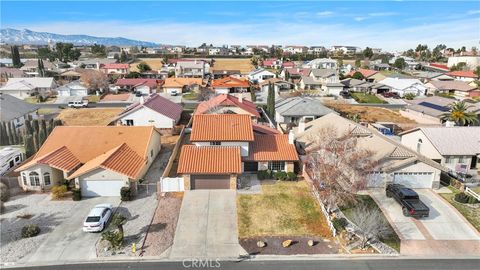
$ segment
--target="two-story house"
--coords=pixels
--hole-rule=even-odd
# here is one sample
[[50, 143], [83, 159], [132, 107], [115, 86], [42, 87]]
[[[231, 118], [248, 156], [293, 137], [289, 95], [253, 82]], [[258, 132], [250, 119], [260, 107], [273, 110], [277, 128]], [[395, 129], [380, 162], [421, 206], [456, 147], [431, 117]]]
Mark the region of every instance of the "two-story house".
[[190, 140], [193, 145], [184, 145], [181, 150], [177, 172], [183, 177], [185, 190], [194, 189], [236, 189], [238, 178], [242, 173], [254, 172], [265, 170], [294, 172], [294, 163], [298, 161], [298, 156], [294, 144], [293, 135], [273, 134], [259, 134], [255, 132], [250, 116], [246, 114], [203, 114], [194, 116]]
[[479, 178], [480, 162], [480, 127], [421, 127], [406, 131], [400, 134], [402, 144], [415, 151], [433, 160], [454, 172], [459, 173], [467, 173]]
[[198, 61], [196, 60], [192, 61], [178, 61], [175, 67], [175, 77], [180, 78], [203, 78], [206, 72], [205, 62], [203, 61]]
[[301, 78], [299, 85], [301, 89], [317, 90], [321, 92], [321, 94], [339, 96], [341, 91], [342, 91], [344, 86], [340, 83], [338, 74], [335, 69], [311, 69], [309, 75]]
[[101, 70], [108, 75], [125, 75], [129, 73], [130, 64], [118, 63], [113, 63], [111, 64], [103, 64], [105, 65], [101, 66]]

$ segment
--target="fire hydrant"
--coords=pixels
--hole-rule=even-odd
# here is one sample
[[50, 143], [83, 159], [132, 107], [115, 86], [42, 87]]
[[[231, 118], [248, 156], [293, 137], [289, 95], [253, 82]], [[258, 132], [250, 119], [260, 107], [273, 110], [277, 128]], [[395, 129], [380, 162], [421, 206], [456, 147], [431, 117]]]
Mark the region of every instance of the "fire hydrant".
[[136, 253], [136, 243], [133, 243], [132, 246], [132, 252], [135, 253]]

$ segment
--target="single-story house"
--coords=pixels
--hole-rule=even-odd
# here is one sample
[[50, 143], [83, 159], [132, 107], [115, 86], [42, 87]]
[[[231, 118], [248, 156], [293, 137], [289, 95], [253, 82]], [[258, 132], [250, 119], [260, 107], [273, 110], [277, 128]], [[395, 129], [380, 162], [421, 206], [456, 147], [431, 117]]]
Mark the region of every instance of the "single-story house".
[[226, 77], [219, 79], [214, 79], [212, 82], [212, 87], [217, 94], [241, 93], [249, 92], [250, 83], [246, 80], [233, 77], [228, 76], [230, 77]]
[[116, 81], [115, 85], [121, 88], [134, 91], [136, 92], [140, 92], [143, 94], [148, 95], [152, 93], [155, 93], [158, 87], [158, 86], [162, 84], [162, 80], [155, 79], [141, 78], [121, 78]]
[[59, 87], [54, 90], [57, 94], [59, 96], [66, 97], [81, 96], [79, 97], [87, 96], [88, 94], [88, 88], [81, 83], [81, 81], [74, 81]]
[[2, 84], [8, 81], [9, 78], [19, 78], [24, 77], [27, 75], [23, 71], [17, 68], [4, 67], [0, 67], [0, 83], [2, 83]]
[[261, 117], [254, 103], [245, 99], [242, 97], [236, 97], [232, 95], [224, 94], [220, 94], [206, 101], [201, 102], [197, 107], [194, 114], [245, 114], [251, 116], [252, 120], [257, 121], [255, 120]]
[[422, 96], [426, 94], [427, 88], [420, 80], [416, 79], [412, 79], [392, 78], [388, 77], [378, 82], [381, 84], [391, 87], [391, 91], [396, 93], [403, 98], [407, 94], [413, 94], [416, 96]]
[[463, 99], [471, 97], [480, 95], [480, 90], [476, 87], [474, 87], [463, 81], [451, 80], [453, 81], [439, 81], [433, 80], [425, 84], [428, 89], [428, 94], [435, 94], [440, 93], [453, 95], [456, 99]]
[[0, 93], [8, 94], [20, 99], [24, 99], [31, 96], [36, 95], [40, 95], [44, 97], [48, 97], [57, 86], [57, 85], [53, 77], [32, 77], [26, 78], [9, 78], [7, 82], [4, 86], [0, 88]]
[[265, 80], [259, 84], [260, 86], [261, 91], [268, 92], [269, 84], [273, 84], [274, 92], [278, 94], [278, 93], [287, 92], [294, 90], [295, 86], [294, 84], [279, 78], [273, 78]]
[[478, 172], [480, 169], [480, 127], [422, 127], [411, 129], [400, 134], [401, 138], [401, 143], [411, 149], [425, 156], [455, 172], [460, 173], [468, 173], [478, 178]]
[[190, 140], [194, 145], [184, 145], [181, 150], [177, 172], [183, 177], [185, 190], [194, 189], [236, 189], [238, 176], [243, 173], [254, 173], [260, 170], [265, 170], [294, 172], [294, 163], [298, 161], [298, 156], [292, 139], [290, 135], [271, 134], [265, 135], [255, 134], [250, 116], [241, 114], [210, 114], [208, 115], [194, 115]]
[[213, 79], [218, 79], [230, 76], [239, 77], [242, 75], [240, 70], [225, 70], [215, 69], [212, 71], [213, 77]]
[[144, 99], [142, 97], [140, 102], [135, 103], [128, 107], [115, 118], [114, 121], [122, 125], [129, 126], [153, 126], [159, 129], [167, 129], [171, 130], [180, 120], [183, 109], [181, 105], [175, 103], [155, 93]]
[[372, 83], [352, 78], [343, 79], [340, 83], [344, 85], [344, 89], [349, 91], [356, 92], [365, 92], [369, 93], [378, 94], [391, 91], [391, 87], [378, 83]]
[[203, 85], [203, 79], [201, 78], [166, 78], [162, 87], [163, 88], [163, 92], [172, 94], [171, 93], [175, 91], [178, 93], [182, 93], [191, 91], [198, 92], [200, 91], [200, 89]]
[[415, 71], [417, 72], [413, 72], [414, 76], [419, 79], [424, 83], [426, 83], [430, 81], [450, 81], [454, 80], [454, 78], [445, 74], [445, 73], [440, 72], [428, 71]]
[[[39, 75], [38, 72], [38, 59], [30, 59], [26, 61], [25, 61], [23, 65], [20, 69], [20, 70], [24, 71], [27, 75], [31, 77], [35, 77]], [[54, 71], [55, 69], [55, 65], [51, 62], [49, 60], [45, 59], [46, 60], [42, 60], [43, 62], [44, 69], [48, 71]]]
[[68, 70], [63, 72], [59, 74], [59, 78], [62, 80], [65, 80], [70, 82], [73, 81], [80, 80], [82, 74], [81, 73], [82, 69], [77, 69], [75, 70]]
[[293, 98], [288, 98], [278, 101], [275, 105], [275, 121], [278, 123], [283, 123], [295, 126], [305, 125], [305, 124], [318, 118], [328, 114], [334, 112], [334, 111], [327, 107], [319, 100], [314, 98], [308, 97], [291, 97]]
[[349, 73], [346, 75], [352, 77], [356, 72], [360, 72], [363, 76], [365, 81], [370, 82], [377, 82], [382, 80], [386, 78], [386, 76], [385, 76], [376, 70], [373, 70], [360, 68], [356, 70], [353, 70]]
[[109, 75], [125, 75], [129, 73], [130, 65], [131, 64], [125, 63], [108, 63], [110, 64], [105, 64], [101, 65], [100, 69], [104, 71], [103, 72]]
[[36, 154], [27, 162], [14, 171], [20, 172], [20, 182], [23, 189], [37, 191], [50, 190], [53, 186], [63, 184], [65, 180], [72, 181], [76, 188], [80, 188], [83, 197], [107, 196], [120, 196], [120, 188], [125, 187], [130, 187], [135, 191], [139, 180], [144, 176], [161, 148], [160, 134], [153, 126], [145, 127], [105, 126], [58, 126], [52, 132]]
[[304, 131], [298, 130], [295, 136], [298, 149], [300, 154], [304, 155], [316, 148], [316, 143], [320, 131], [329, 128], [333, 128], [339, 138], [346, 135], [350, 135], [356, 137], [357, 141], [357, 146], [372, 152], [373, 159], [378, 162], [377, 167], [371, 172], [369, 172], [367, 186], [375, 188], [383, 188], [389, 183], [395, 183], [402, 184], [411, 188], [439, 188], [441, 172], [447, 170], [443, 166], [395, 141], [383, 135], [377, 130], [373, 128], [368, 128], [334, 113], [330, 113], [313, 121], [307, 123]]
[[276, 74], [269, 71], [265, 69], [261, 68], [260, 68], [250, 72], [247, 77], [248, 77], [248, 80], [253, 83], [260, 83], [264, 81], [265, 80], [270, 79], [276, 77]]
[[445, 74], [458, 80], [466, 82], [472, 82], [479, 79], [479, 76], [476, 74], [471, 70], [467, 71], [452, 71]]
[[0, 93], [0, 122], [4, 122], [6, 123], [13, 122], [14, 127], [18, 129], [23, 127], [25, 121], [29, 116], [33, 118], [37, 118], [37, 112], [39, 108], [37, 105], [25, 102], [24, 101], [7, 94]]

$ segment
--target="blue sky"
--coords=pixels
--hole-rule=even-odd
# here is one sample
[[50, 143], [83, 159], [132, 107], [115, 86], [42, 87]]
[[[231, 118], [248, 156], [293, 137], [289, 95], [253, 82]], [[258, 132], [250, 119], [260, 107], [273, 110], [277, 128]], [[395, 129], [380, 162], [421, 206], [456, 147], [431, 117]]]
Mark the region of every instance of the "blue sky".
[[311, 45], [348, 45], [378, 47], [391, 50], [399, 50], [408, 48], [420, 43], [432, 46], [442, 43], [450, 47], [475, 46], [479, 47], [480, 33], [480, 1], [431, 1], [427, 2], [409, 1], [362, 1], [348, 2], [344, 1], [300, 2], [247, 1], [239, 2], [216, 1], [206, 2], [168, 2], [152, 1], [144, 2], [58, 1], [52, 2], [38, 1], [30, 2], [1, 0], [1, 28], [6, 27], [67, 34], [83, 34], [114, 37], [118, 36], [162, 43], [197, 46], [204, 42], [216, 45], [229, 44], [248, 45], [252, 44]]

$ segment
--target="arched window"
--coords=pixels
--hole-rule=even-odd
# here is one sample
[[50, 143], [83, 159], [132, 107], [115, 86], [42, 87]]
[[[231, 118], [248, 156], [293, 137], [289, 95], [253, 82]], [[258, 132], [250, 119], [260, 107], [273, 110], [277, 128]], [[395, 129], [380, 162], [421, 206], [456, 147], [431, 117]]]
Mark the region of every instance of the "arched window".
[[423, 142], [422, 139], [418, 139], [417, 146], [417, 152], [421, 153], [420, 152], [421, 150], [421, 146]]
[[48, 186], [49, 185], [51, 184], [50, 173], [47, 172], [43, 174], [43, 176], [44, 184]]
[[36, 172], [32, 172], [29, 174], [30, 184], [32, 186], [40, 186], [39, 174]]

